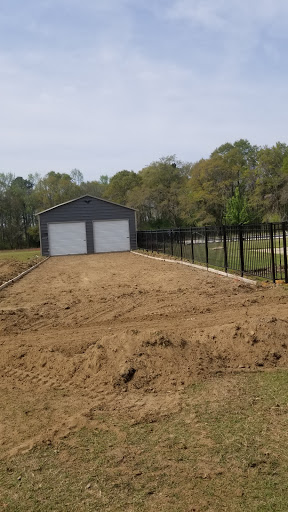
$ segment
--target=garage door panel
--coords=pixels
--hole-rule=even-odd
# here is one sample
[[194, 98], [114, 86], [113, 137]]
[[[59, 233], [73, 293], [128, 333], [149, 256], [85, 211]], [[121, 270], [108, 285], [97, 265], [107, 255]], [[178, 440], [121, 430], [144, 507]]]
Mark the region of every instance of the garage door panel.
[[85, 222], [67, 222], [65, 223], [52, 223], [48, 224], [49, 248], [51, 256], [75, 254], [87, 254], [86, 230], [86, 226]]
[[129, 220], [123, 220], [95, 221], [93, 223], [94, 246], [94, 250], [96, 253], [107, 252], [115, 252], [130, 251], [130, 239]]

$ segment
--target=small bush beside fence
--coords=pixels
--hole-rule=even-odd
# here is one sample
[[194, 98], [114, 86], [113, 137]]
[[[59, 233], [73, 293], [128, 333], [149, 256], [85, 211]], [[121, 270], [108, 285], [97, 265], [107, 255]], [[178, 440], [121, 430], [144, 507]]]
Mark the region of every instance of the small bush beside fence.
[[245, 274], [259, 277], [276, 282], [276, 280], [282, 280], [288, 283], [287, 259], [287, 237], [288, 223], [275, 223], [251, 225], [210, 227], [199, 227], [144, 231], [137, 231], [138, 249], [170, 255], [182, 259], [212, 267], [222, 269], [226, 272], [231, 271], [238, 273], [242, 276]]

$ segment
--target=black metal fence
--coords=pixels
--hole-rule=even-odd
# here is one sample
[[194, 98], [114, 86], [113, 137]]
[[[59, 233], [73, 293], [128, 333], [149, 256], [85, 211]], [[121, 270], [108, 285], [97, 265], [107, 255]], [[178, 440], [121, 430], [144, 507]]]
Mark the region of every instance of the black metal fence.
[[232, 271], [238, 273], [242, 276], [247, 275], [257, 276], [275, 282], [280, 279], [288, 283], [287, 256], [287, 240], [288, 222], [263, 224], [234, 226], [206, 227], [199, 227], [144, 231], [138, 231], [138, 248], [147, 251], [161, 253], [173, 256], [196, 263], [204, 264], [208, 267], [224, 270], [226, 272]]

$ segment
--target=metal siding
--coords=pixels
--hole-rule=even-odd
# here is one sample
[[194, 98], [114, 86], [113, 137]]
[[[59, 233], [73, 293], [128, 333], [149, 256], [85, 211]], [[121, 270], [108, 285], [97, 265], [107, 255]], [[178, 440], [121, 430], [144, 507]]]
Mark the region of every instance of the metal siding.
[[94, 253], [93, 230], [93, 221], [102, 220], [127, 219], [129, 220], [131, 250], [137, 249], [135, 213], [136, 212], [127, 208], [86, 196], [73, 202], [62, 205], [39, 215], [40, 221], [42, 254], [49, 256], [48, 222], [67, 222], [71, 221], [86, 222], [87, 248], [87, 253], [90, 254]]
[[90, 221], [86, 221], [86, 231], [87, 249], [87, 253], [90, 254], [94, 253], [94, 247], [93, 228], [93, 222], [89, 220]]

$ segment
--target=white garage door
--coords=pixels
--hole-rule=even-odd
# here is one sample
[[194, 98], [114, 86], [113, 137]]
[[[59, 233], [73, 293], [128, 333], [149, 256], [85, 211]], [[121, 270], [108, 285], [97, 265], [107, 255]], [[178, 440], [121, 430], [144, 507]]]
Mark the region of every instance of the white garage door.
[[86, 227], [85, 222], [67, 222], [65, 223], [52, 223], [48, 224], [48, 231], [50, 255], [53, 256], [58, 255], [81, 254], [87, 254], [86, 231]]
[[97, 253], [109, 252], [124, 251], [130, 251], [130, 243], [129, 220], [111, 220], [107, 221], [93, 221], [94, 245], [94, 251]]

